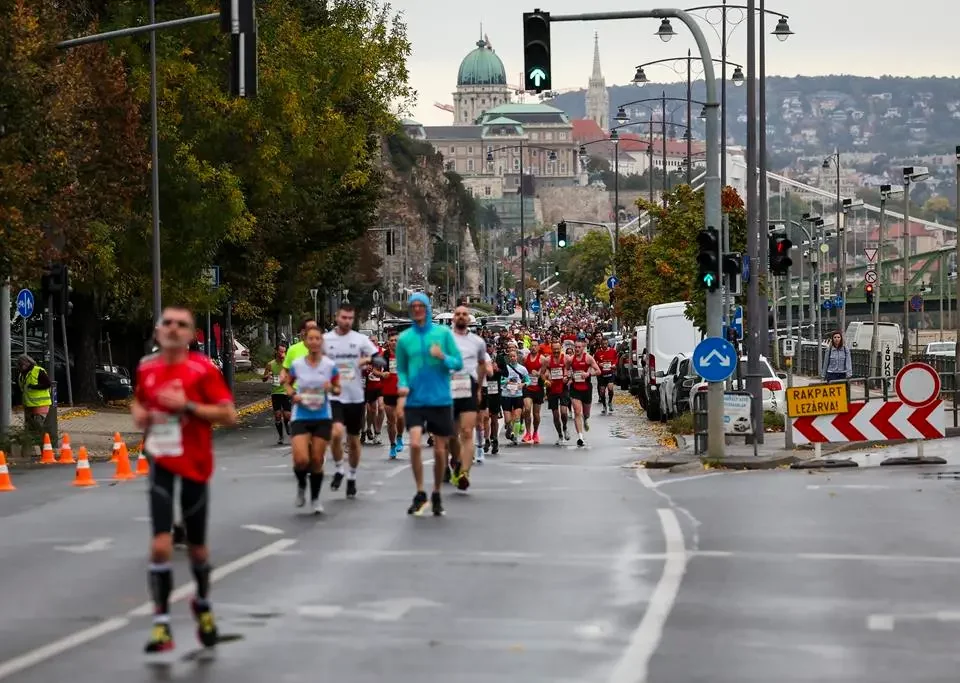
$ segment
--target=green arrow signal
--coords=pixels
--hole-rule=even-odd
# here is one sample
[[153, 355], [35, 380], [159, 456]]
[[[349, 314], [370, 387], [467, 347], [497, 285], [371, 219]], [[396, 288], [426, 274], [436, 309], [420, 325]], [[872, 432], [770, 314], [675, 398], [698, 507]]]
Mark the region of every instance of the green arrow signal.
[[703, 276], [703, 281], [707, 287], [712, 287], [715, 279], [715, 275], [708, 273]]
[[543, 69], [536, 67], [530, 73], [530, 78], [534, 83], [536, 87], [539, 87], [542, 81], [546, 80], [547, 76]]

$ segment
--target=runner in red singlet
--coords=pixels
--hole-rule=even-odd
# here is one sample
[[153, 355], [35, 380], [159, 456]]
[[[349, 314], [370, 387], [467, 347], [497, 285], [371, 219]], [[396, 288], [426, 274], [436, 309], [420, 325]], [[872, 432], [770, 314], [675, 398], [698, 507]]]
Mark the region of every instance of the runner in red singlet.
[[551, 346], [552, 352], [546, 361], [541, 363], [541, 381], [547, 384], [548, 406], [553, 415], [553, 422], [557, 435], [556, 445], [561, 445], [570, 439], [567, 428], [570, 399], [567, 387], [567, 361], [563, 354], [560, 342], [556, 338]]
[[540, 380], [542, 361], [546, 359], [540, 355], [540, 345], [534, 345], [524, 361], [524, 365], [530, 375], [530, 383], [525, 387], [523, 415], [525, 426], [524, 442], [538, 444], [540, 443], [539, 428], [541, 421], [541, 409], [544, 399], [544, 387]]
[[395, 352], [398, 336], [397, 330], [390, 330], [387, 335], [387, 347], [382, 355], [388, 366], [382, 373], [381, 391], [386, 417], [388, 437], [390, 444], [390, 459], [396, 459], [398, 454], [403, 448], [402, 436], [404, 427], [403, 414], [396, 410], [398, 397], [398, 376], [396, 372], [396, 365]]
[[598, 352], [595, 357], [600, 369], [600, 374], [597, 379], [598, 391], [603, 414], [612, 413], [615, 376], [618, 354], [613, 347], [614, 343], [612, 337]]
[[585, 351], [586, 340], [581, 337], [575, 343], [574, 353], [568, 364], [571, 386], [570, 396], [574, 412], [574, 420], [578, 438], [577, 443], [578, 447], [584, 446], [583, 432], [589, 430], [588, 421], [592, 395], [591, 375], [600, 375], [600, 370], [594, 358]]

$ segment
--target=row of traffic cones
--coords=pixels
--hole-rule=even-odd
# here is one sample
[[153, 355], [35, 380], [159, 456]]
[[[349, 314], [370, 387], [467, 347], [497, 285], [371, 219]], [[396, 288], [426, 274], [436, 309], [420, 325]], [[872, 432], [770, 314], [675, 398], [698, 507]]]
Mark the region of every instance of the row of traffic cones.
[[[76, 487], [93, 487], [98, 485], [92, 474], [86, 448], [81, 446], [75, 460], [68, 433], [63, 435], [59, 458], [55, 458], [49, 434], [44, 434], [41, 464], [76, 464], [76, 473], [72, 485]], [[128, 449], [119, 433], [114, 434], [113, 452], [110, 462], [116, 464], [113, 481], [129, 481], [149, 474], [149, 464], [144, 454], [142, 444], [138, 448], [139, 453], [135, 472], [131, 466]], [[12, 491], [16, 490], [12, 483], [4, 452], [0, 450], [0, 492]]]

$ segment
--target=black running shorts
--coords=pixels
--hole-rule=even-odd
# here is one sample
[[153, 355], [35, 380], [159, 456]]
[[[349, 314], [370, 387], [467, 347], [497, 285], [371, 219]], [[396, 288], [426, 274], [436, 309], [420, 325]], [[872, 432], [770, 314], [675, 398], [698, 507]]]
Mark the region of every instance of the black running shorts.
[[[188, 545], [205, 545], [209, 498], [207, 483], [180, 477], [180, 501], [182, 522]], [[150, 471], [149, 500], [153, 534], [171, 533], [173, 526], [174, 482], [179, 477], [152, 460]]]
[[305, 434], [308, 434], [315, 438], [319, 438], [328, 441], [331, 439], [332, 425], [332, 420], [298, 420], [291, 423], [291, 435], [294, 437]]
[[452, 406], [434, 406], [412, 407], [407, 406], [404, 411], [404, 420], [408, 430], [418, 427], [436, 437], [451, 437], [454, 432], [454, 423]]
[[291, 397], [284, 393], [280, 394], [271, 394], [272, 408], [274, 412], [292, 412], [292, 402]]
[[381, 390], [378, 386], [377, 388], [370, 389], [372, 388], [366, 388], [364, 394], [365, 399], [365, 403], [370, 404], [377, 402], [381, 395]]
[[535, 390], [531, 390], [527, 389], [524, 393], [524, 398], [530, 398], [535, 405], [542, 405], [544, 401], [544, 392], [542, 387]]
[[569, 408], [570, 406], [570, 397], [567, 391], [565, 391], [559, 394], [550, 394], [548, 397], [548, 406], [550, 410], [556, 410], [561, 406]]
[[398, 402], [398, 395], [383, 395], [384, 406], [396, 407]]
[[500, 400], [502, 409], [504, 412], [523, 409], [523, 397], [509, 397], [501, 396]]
[[580, 400], [584, 404], [590, 404], [592, 401], [592, 388], [581, 390], [580, 389], [570, 388], [570, 400]]
[[471, 384], [470, 395], [465, 398], [453, 398], [453, 416], [455, 420], [459, 418], [460, 414], [464, 413], [477, 411], [477, 382], [471, 378]]
[[352, 436], [360, 436], [364, 423], [364, 415], [365, 403], [342, 403], [338, 401], [331, 401], [333, 418], [333, 422], [343, 424], [348, 434]]

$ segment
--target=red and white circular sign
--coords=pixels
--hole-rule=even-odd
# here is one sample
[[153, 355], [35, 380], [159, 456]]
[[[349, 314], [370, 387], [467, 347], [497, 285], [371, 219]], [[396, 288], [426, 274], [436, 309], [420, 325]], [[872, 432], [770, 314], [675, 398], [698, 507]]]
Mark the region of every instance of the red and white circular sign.
[[897, 374], [895, 380], [895, 390], [902, 403], [912, 407], [920, 407], [928, 404], [938, 399], [941, 388], [941, 382], [936, 369], [926, 363], [918, 362], [912, 362], [905, 365]]

